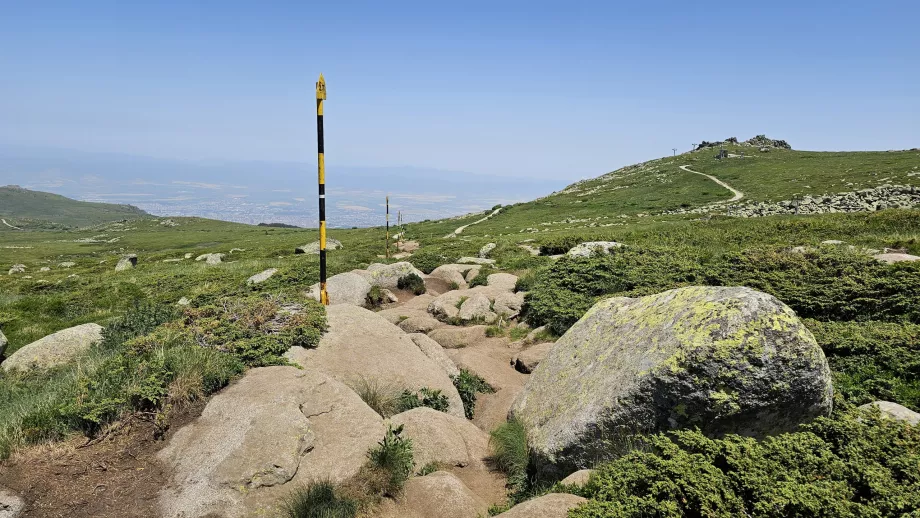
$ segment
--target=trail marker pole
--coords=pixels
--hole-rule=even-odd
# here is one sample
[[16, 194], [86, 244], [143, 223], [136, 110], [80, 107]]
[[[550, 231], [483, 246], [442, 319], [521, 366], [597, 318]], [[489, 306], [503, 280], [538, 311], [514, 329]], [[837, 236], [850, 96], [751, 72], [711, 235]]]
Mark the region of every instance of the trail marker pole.
[[387, 194], [386, 199], [386, 251], [385, 256], [388, 260], [390, 251], [389, 246], [389, 198]]
[[326, 262], [326, 226], [325, 203], [325, 175], [324, 152], [323, 109], [323, 104], [326, 99], [326, 86], [324, 76], [320, 74], [316, 87], [317, 133], [318, 165], [318, 200], [319, 206], [320, 260], [320, 302], [324, 305], [329, 305], [329, 299], [327, 291]]

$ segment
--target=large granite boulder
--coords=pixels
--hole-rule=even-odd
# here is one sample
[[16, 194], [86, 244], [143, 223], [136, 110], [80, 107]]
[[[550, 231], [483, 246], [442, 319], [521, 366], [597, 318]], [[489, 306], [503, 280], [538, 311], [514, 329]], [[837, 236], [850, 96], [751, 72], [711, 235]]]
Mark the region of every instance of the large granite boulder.
[[413, 478], [408, 481], [404, 488], [402, 505], [406, 510], [401, 516], [425, 518], [479, 518], [488, 515], [488, 504], [474, 493], [459, 479], [454, 475], [445, 471], [437, 471], [426, 476]]
[[404, 427], [403, 436], [411, 439], [413, 446], [413, 458], [418, 470], [434, 462], [444, 466], [463, 467], [472, 466], [485, 468], [485, 460], [490, 454], [488, 434], [478, 428], [475, 424], [464, 418], [454, 416], [425, 407], [420, 407], [396, 415], [391, 418], [392, 425]]
[[286, 355], [294, 363], [321, 371], [351, 386], [357, 386], [364, 382], [379, 382], [416, 391], [426, 387], [439, 390], [449, 399], [449, 414], [461, 417], [465, 415], [459, 394], [443, 367], [427, 356], [406, 333], [377, 314], [364, 308], [348, 305], [336, 305], [327, 307], [327, 318], [329, 329], [315, 349], [291, 348]]
[[[320, 241], [316, 241], [311, 243], [295, 248], [295, 254], [308, 254], [319, 255], [320, 249]], [[342, 243], [335, 239], [327, 237], [326, 242], [326, 249], [327, 251], [339, 249], [343, 247]]]
[[432, 277], [440, 279], [448, 283], [454, 283], [460, 288], [465, 288], [468, 286], [467, 281], [467, 277], [473, 278], [481, 268], [481, 265], [473, 264], [446, 264], [436, 267], [429, 275]]
[[294, 488], [318, 480], [343, 481], [356, 474], [366, 461], [366, 454], [385, 433], [384, 421], [347, 386], [312, 369], [298, 369], [288, 365], [252, 369], [241, 379], [214, 396], [208, 403], [200, 417], [177, 432], [158, 456], [171, 473], [171, 480], [158, 497], [163, 517], [172, 518], [274, 516], [283, 500]]
[[[357, 306], [364, 306], [367, 301], [367, 296], [371, 289], [371, 285], [361, 276], [352, 272], [347, 272], [335, 275], [327, 279], [327, 290], [330, 305], [347, 304]], [[309, 287], [308, 296], [316, 300], [320, 300], [320, 284], [316, 283]]]
[[453, 377], [460, 375], [460, 371], [453, 361], [447, 355], [443, 347], [433, 339], [422, 333], [410, 333], [408, 335], [412, 340], [425, 355], [440, 366], [448, 376]]
[[101, 340], [103, 328], [97, 324], [88, 323], [59, 331], [42, 338], [15, 351], [2, 363], [3, 370], [8, 371], [15, 370], [46, 369], [65, 364], [87, 352], [93, 344]]
[[566, 518], [568, 515], [568, 511], [577, 507], [582, 503], [587, 501], [585, 498], [575, 495], [563, 493], [550, 493], [524, 502], [513, 507], [509, 510], [496, 516], [503, 518]]
[[398, 288], [398, 280], [410, 274], [414, 274], [424, 279], [425, 274], [416, 268], [410, 262], [396, 262], [398, 263], [386, 264], [376, 263], [369, 265], [366, 270], [354, 270], [353, 273], [360, 275], [371, 285], [375, 285], [392, 290]]
[[772, 296], [745, 287], [686, 287], [640, 298], [612, 298], [597, 303], [559, 340], [535, 370], [509, 412], [524, 422], [539, 468], [562, 476], [615, 456], [625, 435], [696, 426], [711, 436], [733, 433], [756, 437], [795, 430], [799, 424], [830, 413], [833, 389], [828, 364], [815, 339], [790, 308]]

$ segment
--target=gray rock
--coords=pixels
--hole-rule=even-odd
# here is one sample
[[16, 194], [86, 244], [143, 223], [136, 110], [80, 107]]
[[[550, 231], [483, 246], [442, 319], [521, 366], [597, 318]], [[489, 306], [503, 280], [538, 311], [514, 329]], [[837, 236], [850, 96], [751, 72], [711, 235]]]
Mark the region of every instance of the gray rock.
[[826, 245], [840, 245], [844, 243], [843, 241], [839, 240], [826, 240], [821, 242], [821, 244]]
[[504, 292], [494, 296], [492, 310], [498, 315], [508, 319], [516, 318], [519, 315], [524, 303], [525, 293], [516, 293]]
[[540, 343], [532, 346], [521, 352], [514, 360], [514, 368], [519, 372], [529, 374], [533, 372], [537, 367], [547, 356], [555, 344], [553, 343]]
[[136, 254], [131, 254], [123, 257], [119, 260], [115, 268], [115, 272], [128, 270], [134, 268], [136, 265], [138, 260]]
[[17, 350], [0, 365], [4, 371], [39, 369], [46, 369], [67, 363], [88, 351], [91, 346], [102, 339], [103, 328], [97, 324], [88, 323], [59, 331], [27, 345]]
[[385, 288], [381, 288], [381, 294], [383, 298], [384, 303], [389, 303], [394, 304], [399, 302], [398, 297], [393, 292]]
[[66, 262], [62, 262], [57, 266], [64, 268], [70, 268], [76, 265], [76, 264], [77, 263], [68, 261]]
[[184, 256], [185, 259], [189, 259], [193, 257], [194, 254], [192, 253], [185, 253]]
[[[371, 286], [363, 276], [350, 272], [335, 275], [327, 279], [327, 292], [329, 296], [329, 301], [330, 305], [347, 304], [357, 306], [363, 306], [366, 304], [367, 296], [371, 289]], [[320, 285], [317, 283], [310, 287], [308, 295], [316, 300], [320, 300]]]
[[11, 490], [3, 486], [0, 486], [0, 518], [17, 518], [21, 516], [25, 508], [25, 502], [23, 498]]
[[892, 264], [900, 262], [912, 262], [920, 260], [920, 256], [917, 256], [904, 253], [883, 253], [872, 256], [877, 260], [888, 264]]
[[567, 518], [569, 510], [575, 508], [587, 501], [585, 498], [575, 495], [564, 493], [550, 493], [524, 502], [513, 507], [509, 510], [496, 516], [503, 518]]
[[456, 261], [459, 264], [467, 264], [490, 265], [494, 265], [496, 260], [487, 258], [473, 257], [462, 257]]
[[877, 407], [880, 411], [883, 417], [903, 421], [915, 426], [920, 424], [920, 413], [915, 412], [899, 404], [886, 401], [875, 401], [875, 402], [860, 406], [859, 409], [867, 410], [872, 407]]
[[427, 333], [436, 328], [440, 327], [442, 323], [427, 313], [425, 314], [410, 316], [403, 320], [399, 321], [397, 325], [407, 333]]
[[390, 264], [375, 263], [368, 266], [367, 270], [355, 270], [352, 272], [363, 277], [369, 284], [379, 286], [386, 289], [393, 290], [398, 288], [398, 280], [410, 274], [414, 274], [424, 279], [426, 275], [408, 262], [398, 262]]
[[272, 277], [279, 270], [276, 268], [270, 268], [254, 275], [247, 279], [247, 285], [255, 285], [260, 284], [266, 281]]
[[474, 269], [477, 273], [481, 266], [473, 264], [447, 264], [436, 267], [429, 275], [432, 277], [441, 279], [449, 283], [454, 282], [461, 288], [467, 288], [467, 281], [465, 275]]
[[512, 274], [504, 273], [495, 273], [489, 275], [487, 278], [487, 285], [494, 288], [513, 292], [519, 277]]
[[41, 267], [39, 271], [42, 272], [46, 272], [51, 271], [51, 268], [49, 267]]
[[594, 469], [582, 469], [571, 474], [560, 481], [561, 484], [566, 485], [572, 485], [583, 486], [587, 484], [592, 474], [594, 473]]
[[481, 325], [461, 327], [449, 326], [436, 329], [431, 332], [427, 335], [446, 349], [456, 349], [474, 345], [481, 342], [486, 339], [485, 330], [487, 326]]
[[479, 251], [478, 256], [480, 258], [489, 258], [490, 253], [497, 247], [496, 243], [488, 243], [482, 247]]
[[26, 270], [26, 266], [21, 264], [16, 264], [12, 266], [8, 272], [8, 275], [11, 275], [19, 273], [24, 273]]
[[430, 359], [436, 363], [451, 377], [458, 376], [460, 373], [459, 369], [453, 361], [449, 358], [441, 345], [427, 335], [420, 333], [410, 333], [408, 335], [420, 350]]
[[221, 264], [223, 258], [227, 254], [219, 253], [213, 253], [204, 255], [204, 259], [207, 265], [214, 265]]
[[156, 456], [167, 468], [172, 480], [159, 494], [160, 516], [173, 518], [214, 516], [239, 517], [261, 515], [276, 516], [280, 500], [290, 493], [291, 489], [318, 479], [340, 482], [354, 476], [366, 461], [366, 452], [386, 433], [382, 419], [345, 385], [311, 368], [299, 369], [288, 365], [250, 369], [240, 380], [221, 391], [210, 400], [199, 418], [176, 433]]
[[485, 467], [483, 460], [489, 456], [489, 436], [469, 420], [425, 407], [420, 407], [392, 416], [391, 421], [394, 426], [403, 426], [404, 430], [402, 435], [412, 440], [413, 456], [417, 470], [433, 462], [445, 466], [465, 467], [470, 466]]
[[[295, 254], [309, 254], [318, 255], [320, 251], [320, 241], [316, 241], [311, 243], [295, 248]], [[326, 244], [326, 251], [341, 249], [343, 246], [341, 242], [335, 239], [327, 237]]]
[[794, 430], [802, 423], [830, 413], [833, 392], [828, 364], [815, 339], [790, 308], [769, 295], [742, 287], [688, 287], [640, 298], [616, 297], [599, 302], [561, 338], [533, 373], [510, 411], [525, 424], [538, 468], [561, 476], [614, 457], [623, 437], [638, 432], [646, 433], [693, 426], [712, 436], [733, 433], [757, 437]]
[[491, 310], [491, 302], [487, 296], [481, 293], [474, 293], [466, 300], [462, 304], [458, 312], [458, 317], [462, 320], [468, 322], [472, 321], [477, 322], [493, 323], [497, 319], [497, 315]]
[[577, 245], [568, 251], [568, 255], [574, 257], [589, 257], [595, 254], [611, 254], [615, 250], [625, 246], [621, 243], [609, 241], [598, 241], [596, 242], [587, 242]]
[[3, 357], [8, 344], [8, 340], [3, 333], [1, 329], [0, 331], [0, 358], [2, 358]]
[[[405, 486], [401, 503], [407, 508], [409, 513], [419, 516], [445, 518], [475, 518], [488, 515], [488, 504], [476, 495], [459, 479], [451, 473], [444, 471], [437, 471], [423, 477], [416, 477], [409, 480]], [[432, 515], [433, 509], [437, 511]]]
[[191, 302], [187, 297], [181, 297], [179, 301], [178, 300], [177, 305], [182, 306], [188, 306], [192, 303]]

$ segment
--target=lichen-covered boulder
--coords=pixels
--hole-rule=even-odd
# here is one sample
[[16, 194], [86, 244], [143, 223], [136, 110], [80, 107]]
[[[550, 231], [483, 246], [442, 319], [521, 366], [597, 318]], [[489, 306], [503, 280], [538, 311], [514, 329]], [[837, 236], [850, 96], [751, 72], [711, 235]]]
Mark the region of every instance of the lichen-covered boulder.
[[615, 456], [624, 437], [637, 432], [651, 432], [695, 426], [712, 436], [733, 433], [755, 437], [794, 430], [800, 424], [831, 412], [832, 387], [828, 363], [812, 335], [787, 305], [769, 295], [744, 287], [686, 287], [640, 298], [612, 298], [597, 303], [559, 340], [531, 376], [509, 413], [524, 422], [539, 468], [562, 476]]
[[376, 263], [369, 265], [366, 270], [354, 270], [353, 273], [360, 275], [370, 284], [379, 286], [382, 288], [393, 290], [398, 288], [398, 280], [410, 274], [414, 274], [424, 279], [425, 274], [416, 268], [410, 262], [396, 262], [398, 263], [386, 264]]
[[46, 369], [68, 363], [89, 350], [91, 346], [101, 340], [103, 328], [97, 324], [88, 323], [59, 331], [44, 337], [17, 350], [1, 364], [4, 371], [19, 370]]

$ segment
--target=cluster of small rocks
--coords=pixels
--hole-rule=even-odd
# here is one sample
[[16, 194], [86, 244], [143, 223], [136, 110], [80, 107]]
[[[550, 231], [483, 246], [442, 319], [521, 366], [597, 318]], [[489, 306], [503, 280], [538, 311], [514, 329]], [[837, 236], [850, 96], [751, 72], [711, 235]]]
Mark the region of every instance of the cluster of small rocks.
[[869, 212], [892, 208], [909, 208], [920, 204], [920, 189], [914, 186], [886, 184], [875, 188], [821, 196], [806, 196], [800, 200], [787, 200], [774, 203], [764, 202], [739, 206], [729, 206], [726, 212], [730, 216], [749, 217], [756, 217], [783, 214], [808, 214]]

